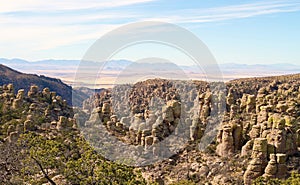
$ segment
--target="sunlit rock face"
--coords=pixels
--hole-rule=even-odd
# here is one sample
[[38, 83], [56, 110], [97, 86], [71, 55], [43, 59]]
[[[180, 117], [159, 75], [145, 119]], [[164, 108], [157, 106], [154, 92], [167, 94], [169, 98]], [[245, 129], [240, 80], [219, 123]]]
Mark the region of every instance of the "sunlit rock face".
[[[146, 174], [151, 174], [154, 179], [158, 179], [158, 172], [170, 164], [174, 169], [166, 172], [165, 179], [175, 179], [184, 173], [184, 164], [197, 163], [193, 168], [193, 175], [202, 180], [216, 184], [223, 182], [228, 184], [237, 183], [251, 184], [256, 178], [262, 176], [266, 178], [287, 178], [290, 170], [299, 168], [296, 162], [299, 155], [300, 139], [300, 123], [299, 119], [300, 113], [300, 75], [278, 77], [245, 79], [235, 80], [226, 83], [226, 88], [224, 104], [226, 110], [215, 138], [209, 146], [209, 151], [213, 153], [208, 155], [206, 151], [199, 151], [197, 146], [204, 135], [210, 120], [214, 118], [215, 108], [223, 104], [214, 105], [213, 100], [221, 94], [215, 94], [206, 82], [196, 82], [195, 88], [189, 88], [183, 81], [178, 85], [168, 80], [156, 79], [148, 80], [129, 86], [119, 86], [114, 89], [94, 95], [84, 103], [86, 111], [91, 113], [94, 107], [101, 111], [97, 113], [102, 124], [121, 141], [147, 149], [151, 146], [162, 141], [173, 134], [184, 133], [190, 140], [186, 147], [192, 156], [188, 163], [182, 162], [186, 160], [188, 154], [180, 153], [176, 155], [176, 161], [168, 164], [147, 169]], [[211, 171], [204, 176], [197, 173], [207, 168]], [[203, 160], [196, 162], [197, 156], [202, 156]], [[212, 164], [220, 160], [221, 166]], [[221, 177], [221, 181], [216, 180], [216, 176]], [[154, 153], [160, 150], [154, 147]], [[166, 184], [169, 180], [163, 180]], [[234, 164], [234, 160], [239, 162]], [[118, 96], [114, 95], [117, 91]]]

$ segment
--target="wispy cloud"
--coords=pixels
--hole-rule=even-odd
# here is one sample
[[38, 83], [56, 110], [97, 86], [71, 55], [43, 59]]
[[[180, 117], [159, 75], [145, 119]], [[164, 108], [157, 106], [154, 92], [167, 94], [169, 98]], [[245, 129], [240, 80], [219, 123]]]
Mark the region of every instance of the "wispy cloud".
[[[214, 22], [228, 20], [246, 18], [253, 17], [261, 15], [274, 14], [279, 13], [300, 11], [300, 2], [294, 1], [260, 1], [262, 2], [244, 4], [227, 6], [213, 8], [203, 9], [187, 9], [179, 11], [173, 12], [169, 12], [171, 16], [164, 16], [160, 18], [170, 22], [179, 23], [197, 23]], [[160, 17], [155, 17], [153, 18], [148, 18], [148, 20], [156, 20]], [[172, 15], [177, 15], [173, 17]]]
[[[154, 20], [175, 23], [184, 23], [193, 25], [196, 24], [210, 22], [220, 22], [230, 20], [246, 18], [264, 15], [288, 12], [300, 11], [300, 1], [261, 1], [253, 3], [207, 8], [190, 8], [171, 10], [173, 9], [159, 10], [159, 14], [154, 10], [148, 10], [147, 6], [152, 3], [159, 3], [159, 0], [106, 0], [102, 1], [94, 0], [88, 0], [84, 1], [78, 0], [67, 0], [63, 1], [59, 0], [48, 1], [32, 0], [0, 0], [0, 40], [2, 53], [9, 50], [14, 50], [15, 48], [4, 47], [5, 45], [22, 47], [28, 51], [45, 50], [78, 43], [84, 40], [97, 40], [101, 35], [118, 26], [134, 21]], [[143, 4], [143, 9], [135, 8], [121, 8], [127, 6], [139, 5]]]
[[9, 0], [11, 1], [4, 0], [0, 0], [0, 12], [4, 13], [5, 12], [29, 11], [45, 11], [50, 12], [48, 11], [69, 10], [78, 10], [82, 9], [99, 8], [111, 8], [116, 7], [127, 6], [135, 4], [150, 2], [154, 1], [156, 0], [128, 0], [124, 1], [116, 0], [104, 0], [100, 1], [94, 0], [88, 0], [84, 1], [78, 0], [63, 0], [65, 1], [57, 0], [48, 1], [32, 0]]

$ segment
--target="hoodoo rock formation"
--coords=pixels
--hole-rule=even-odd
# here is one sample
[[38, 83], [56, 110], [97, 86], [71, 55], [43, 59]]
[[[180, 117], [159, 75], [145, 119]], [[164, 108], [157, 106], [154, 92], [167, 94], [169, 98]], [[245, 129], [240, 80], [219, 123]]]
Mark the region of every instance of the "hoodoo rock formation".
[[[213, 91], [210, 83], [198, 81], [174, 83], [174, 81], [158, 79], [148, 80], [131, 85], [122, 85], [93, 96], [84, 102], [83, 110], [88, 113], [97, 114], [99, 118], [99, 123], [103, 124], [110, 132], [120, 140], [129, 144], [146, 148], [160, 142], [174, 134], [184, 133], [189, 139], [188, 145], [176, 155], [171, 157], [170, 162], [165, 162], [145, 168], [144, 175], [155, 181], [169, 183], [178, 178], [190, 178], [193, 173], [195, 177], [195, 182], [206, 181], [215, 184], [221, 183], [226, 184], [239, 183], [250, 184], [257, 178], [261, 176], [268, 178], [287, 178], [292, 170], [299, 170], [300, 124], [300, 75], [259, 78], [254, 78], [234, 80], [226, 83], [225, 91]], [[207, 147], [206, 151], [199, 150], [198, 145], [205, 133], [206, 128], [211, 124], [210, 120], [214, 119], [220, 112], [222, 105], [225, 110], [215, 138]], [[193, 161], [195, 164], [193, 169], [185, 170]], [[199, 174], [204, 168], [208, 169], [209, 173]], [[222, 177], [222, 181], [216, 180], [216, 176]], [[164, 175], [158, 173], [164, 170]], [[195, 84], [193, 86], [187, 85], [189, 83]]]
[[[100, 143], [102, 151], [109, 160], [127, 160], [140, 169], [144, 178], [149, 182], [155, 182], [159, 184], [171, 184], [180, 180], [188, 180], [200, 184], [252, 184], [257, 178], [272, 179], [286, 179], [294, 172], [300, 173], [300, 74], [284, 76], [233, 80], [225, 84], [196, 81], [186, 81], [159, 79], [151, 79], [133, 84], [119, 85], [95, 94], [85, 101], [82, 108], [72, 108], [68, 106], [68, 102], [48, 88], [40, 90], [38, 86], [33, 85], [26, 91], [22, 89], [17, 89], [11, 84], [0, 86], [0, 135], [2, 144], [15, 144], [23, 134], [34, 133], [37, 137], [41, 136], [50, 141], [65, 134], [72, 139], [72, 133], [79, 137], [79, 129], [84, 137], [94, 144]], [[67, 148], [71, 156], [72, 143]], [[60, 176], [59, 172], [52, 171], [56, 176]], [[108, 148], [117, 149], [117, 154]], [[67, 160], [63, 154], [60, 159]], [[67, 144], [69, 140], [61, 140]], [[123, 157], [119, 159], [115, 155]]]

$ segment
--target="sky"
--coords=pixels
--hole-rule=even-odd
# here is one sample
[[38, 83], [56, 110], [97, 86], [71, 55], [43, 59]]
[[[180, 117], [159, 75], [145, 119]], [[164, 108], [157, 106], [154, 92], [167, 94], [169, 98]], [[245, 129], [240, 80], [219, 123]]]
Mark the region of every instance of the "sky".
[[[145, 0], [84, 0], [51, 0], [47, 1], [35, 0], [0, 0], [0, 58], [19, 58], [31, 61], [50, 59], [81, 59], [92, 44], [103, 35], [119, 27], [133, 22], [146, 21], [160, 21], [175, 24], [188, 30], [204, 42], [219, 63], [262, 64], [285, 63], [300, 65], [300, 1], [286, 0], [282, 1], [274, 0], [245, 1], [227, 0]], [[155, 57], [169, 55], [169, 59], [181, 64], [185, 64], [184, 56], [171, 48], [150, 44], [137, 45], [130, 49], [121, 52], [114, 57], [118, 59], [138, 60], [144, 56]]]

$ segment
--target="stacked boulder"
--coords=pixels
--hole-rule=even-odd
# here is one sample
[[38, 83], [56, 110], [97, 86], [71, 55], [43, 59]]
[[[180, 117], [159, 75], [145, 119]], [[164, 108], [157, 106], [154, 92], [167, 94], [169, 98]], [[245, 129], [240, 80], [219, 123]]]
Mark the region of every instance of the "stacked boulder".
[[225, 125], [219, 133], [218, 140], [219, 144], [220, 143], [217, 147], [216, 152], [219, 156], [226, 157], [230, 156], [234, 154], [234, 141], [232, 133], [232, 129], [229, 125]]
[[232, 156], [235, 152], [241, 149], [243, 138], [243, 131], [241, 123], [237, 120], [233, 120], [228, 123], [224, 124], [222, 130], [221, 128], [217, 136], [217, 141], [219, 144], [217, 145], [216, 152], [219, 156], [226, 157]]
[[36, 98], [37, 98], [39, 90], [38, 91], [38, 86], [34, 85], [32, 86], [31, 86], [29, 91], [28, 92], [28, 97], [33, 99]]
[[265, 168], [265, 172], [262, 176], [268, 179], [273, 178], [277, 178], [282, 179], [286, 177], [287, 171], [286, 158], [286, 154], [270, 154], [270, 160], [268, 163], [267, 167]]
[[25, 92], [24, 89], [20, 89], [17, 94], [16, 99], [13, 100], [12, 109], [15, 110], [19, 109], [23, 105]]
[[75, 120], [74, 120], [70, 118], [68, 120], [68, 118], [64, 116], [60, 116], [59, 118], [59, 122], [58, 120], [56, 128], [59, 131], [65, 131], [65, 130], [67, 131], [73, 128], [73, 125], [76, 123]]
[[257, 138], [254, 140], [250, 163], [247, 168], [244, 175], [244, 182], [246, 185], [250, 185], [252, 182], [254, 180], [262, 175], [263, 175], [265, 167], [267, 166], [267, 155], [268, 157], [267, 148], [267, 139], [263, 138]]
[[36, 123], [35, 125], [33, 117], [32, 115], [28, 115], [26, 121], [24, 123], [24, 129], [25, 133], [27, 131], [35, 131], [37, 128]]

